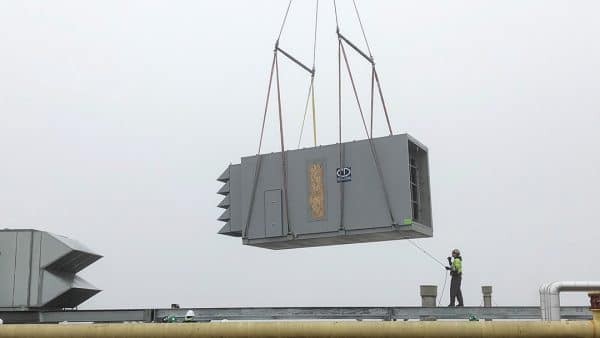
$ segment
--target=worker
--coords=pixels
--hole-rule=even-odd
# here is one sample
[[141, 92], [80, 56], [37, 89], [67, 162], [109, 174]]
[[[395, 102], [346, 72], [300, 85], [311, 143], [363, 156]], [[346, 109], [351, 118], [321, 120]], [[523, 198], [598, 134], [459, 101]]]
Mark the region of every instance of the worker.
[[193, 310], [188, 310], [185, 315], [184, 320], [184, 322], [189, 323], [195, 322], [194, 318], [195, 316], [195, 314]]
[[461, 290], [462, 272], [462, 259], [461, 254], [459, 249], [453, 249], [451, 255], [453, 256], [448, 258], [449, 267], [448, 265], [445, 270], [449, 270], [451, 275], [450, 296], [450, 302], [449, 307], [455, 307], [455, 300], [458, 300], [458, 307], [463, 307], [464, 306], [462, 294]]

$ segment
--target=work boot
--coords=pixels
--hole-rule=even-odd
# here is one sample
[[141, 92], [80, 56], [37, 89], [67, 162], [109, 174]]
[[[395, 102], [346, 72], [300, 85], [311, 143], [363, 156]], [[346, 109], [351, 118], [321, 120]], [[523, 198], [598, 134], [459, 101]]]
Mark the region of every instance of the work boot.
[[458, 304], [457, 307], [464, 307], [464, 304]]
[[453, 304], [449, 304], [448, 307], [455, 307], [455, 305]]

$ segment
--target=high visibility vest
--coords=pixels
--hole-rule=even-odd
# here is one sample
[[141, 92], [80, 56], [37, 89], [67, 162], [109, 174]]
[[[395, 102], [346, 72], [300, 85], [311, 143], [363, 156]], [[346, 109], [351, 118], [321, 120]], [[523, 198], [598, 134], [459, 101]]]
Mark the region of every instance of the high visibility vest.
[[457, 257], [453, 259], [452, 264], [452, 272], [453, 272], [457, 275], [461, 275], [462, 273], [462, 259], [458, 257]]

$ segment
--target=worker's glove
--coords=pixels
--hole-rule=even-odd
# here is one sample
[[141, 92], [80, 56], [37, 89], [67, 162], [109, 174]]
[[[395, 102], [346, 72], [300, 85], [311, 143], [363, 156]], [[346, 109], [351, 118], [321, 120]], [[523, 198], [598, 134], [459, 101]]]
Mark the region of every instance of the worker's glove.
[[451, 270], [451, 267], [447, 266], [444, 268], [449, 271]]
[[450, 265], [451, 263], [452, 265], [452, 258], [451, 257], [447, 257], [447, 259]]

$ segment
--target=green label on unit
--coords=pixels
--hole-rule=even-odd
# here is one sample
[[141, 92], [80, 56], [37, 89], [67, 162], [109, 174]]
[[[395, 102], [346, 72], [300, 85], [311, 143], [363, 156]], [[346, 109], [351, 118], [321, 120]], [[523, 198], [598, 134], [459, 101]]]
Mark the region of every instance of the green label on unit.
[[408, 224], [412, 224], [412, 218], [404, 218], [403, 220], [403, 224], [408, 225]]

